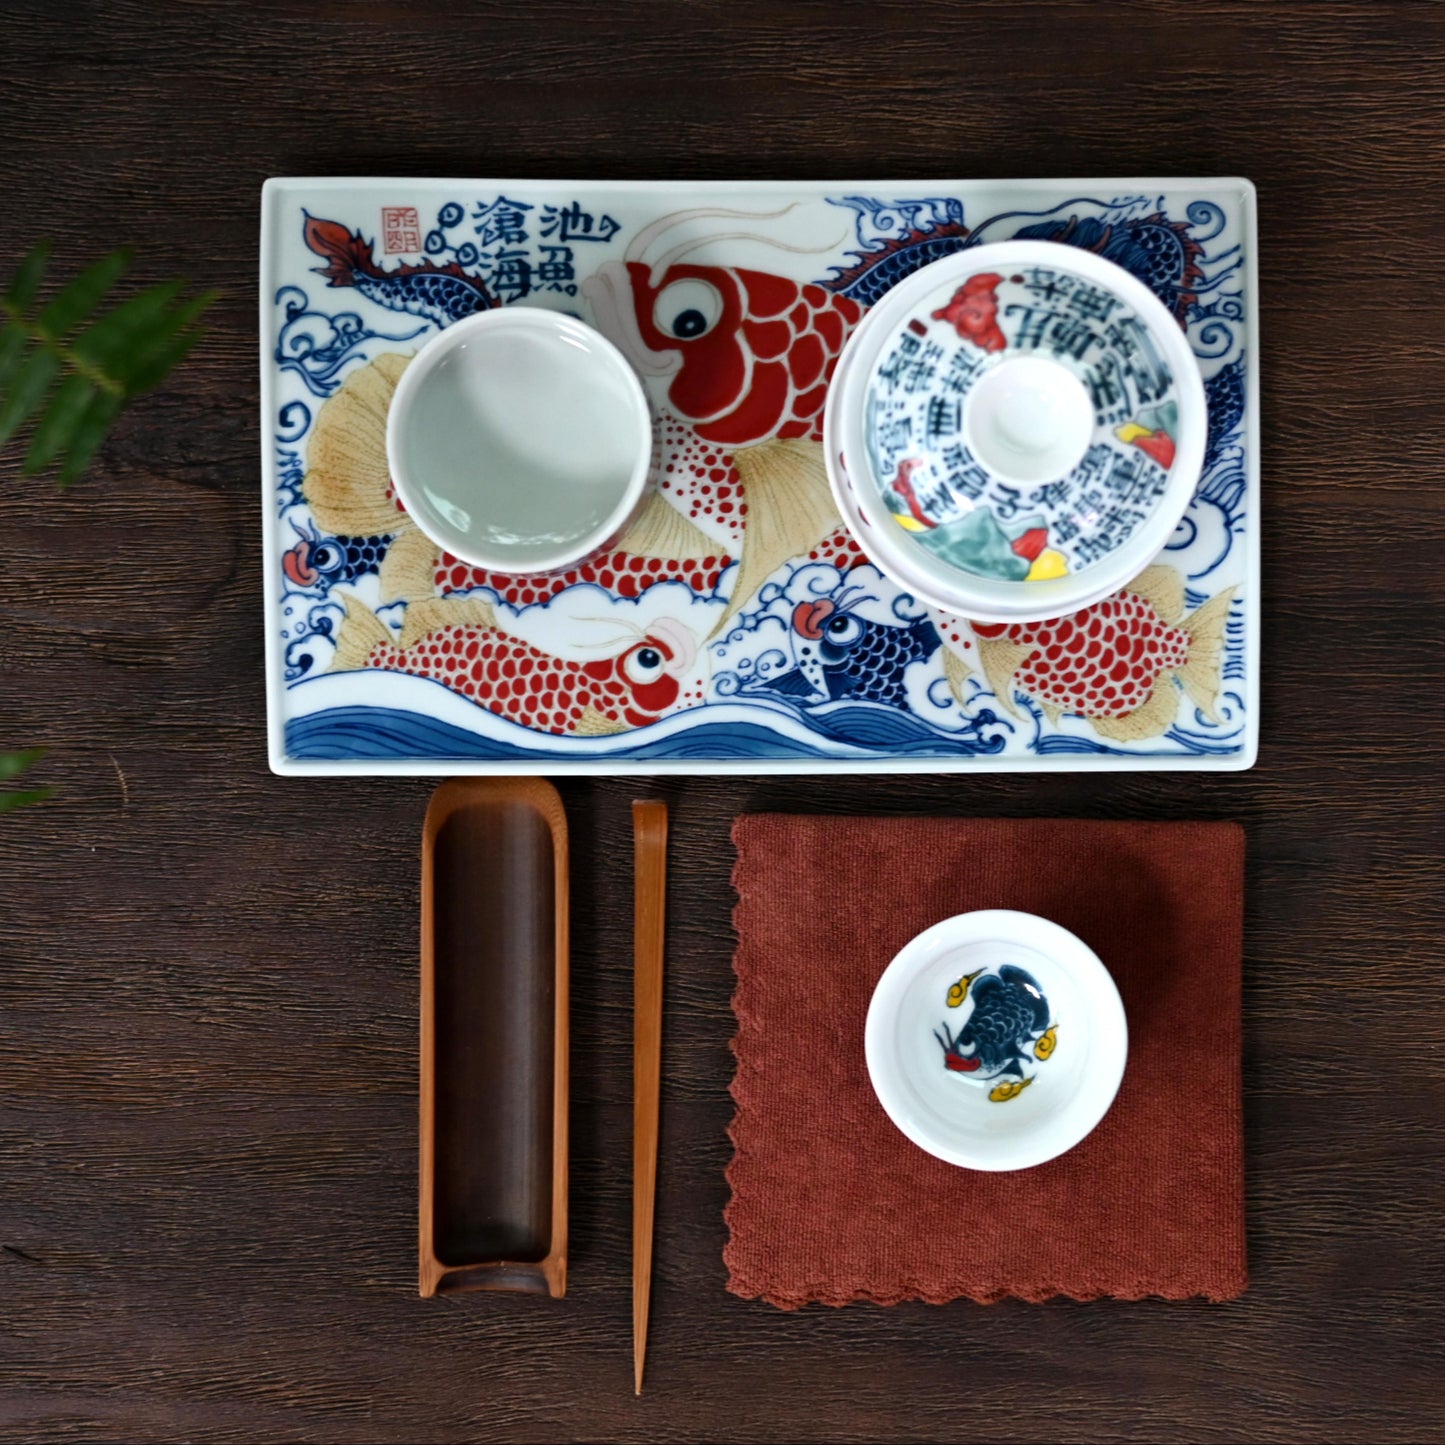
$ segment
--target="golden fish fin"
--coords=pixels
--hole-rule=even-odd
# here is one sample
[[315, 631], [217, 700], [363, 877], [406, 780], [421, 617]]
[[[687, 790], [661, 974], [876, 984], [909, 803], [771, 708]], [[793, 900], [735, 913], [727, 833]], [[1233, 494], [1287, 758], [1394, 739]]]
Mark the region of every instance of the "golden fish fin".
[[822, 444], [802, 439], [771, 440], [733, 453], [747, 505], [747, 525], [736, 579], [729, 602], [710, 635], [723, 631], [731, 618], [746, 605], [776, 569], [789, 559], [805, 555], [842, 524], [828, 487]]
[[372, 536], [410, 529], [413, 525], [388, 494], [390, 475], [386, 449], [386, 416], [399, 378], [411, 357], [387, 352], [349, 375], [338, 390], [321, 405], [309, 445], [302, 492], [318, 525], [335, 535]]
[[1185, 692], [1210, 723], [1219, 721], [1214, 705], [1221, 684], [1225, 628], [1236, 589], [1232, 586], [1209, 600], [1179, 624], [1190, 638], [1187, 660], [1177, 674]]
[[1064, 709], [1058, 704], [1041, 699], [1035, 699], [1051, 725], [1056, 727], [1064, 714]]
[[1123, 590], [1134, 593], [1152, 605], [1163, 621], [1171, 625], [1176, 624], [1183, 615], [1185, 608], [1183, 575], [1177, 568], [1161, 564], [1155, 564], [1146, 569], [1137, 577], [1127, 584]]
[[328, 672], [348, 672], [362, 669], [374, 648], [381, 643], [395, 645], [395, 638], [386, 626], [374, 613], [355, 597], [345, 593], [338, 593], [345, 609], [345, 615], [338, 629], [336, 646]]
[[1145, 702], [1131, 712], [1111, 717], [1090, 717], [1089, 721], [1097, 734], [1112, 740], [1126, 742], [1155, 738], [1164, 734], [1173, 723], [1177, 715], [1179, 703], [1179, 694], [1168, 674], [1161, 674], [1156, 680], [1153, 690]]
[[596, 737], [612, 735], [628, 731], [625, 725], [605, 715], [592, 705], [587, 705], [572, 730], [572, 735], [577, 736]]
[[408, 605], [403, 622], [399, 646], [406, 648], [435, 632], [458, 626], [469, 626], [493, 630], [496, 626], [495, 610], [491, 603], [475, 598], [440, 598], [432, 597], [415, 601]]
[[632, 555], [673, 560], [688, 560], [724, 555], [728, 549], [713, 541], [669, 503], [658, 490], [652, 489], [639, 513], [617, 544], [617, 549]]
[[943, 648], [943, 674], [951, 693], [960, 706], [965, 706], [965, 697], [966, 683], [972, 672], [967, 662], [945, 644]]
[[440, 548], [417, 527], [408, 527], [395, 538], [382, 559], [379, 576], [381, 601], [385, 603], [400, 601], [410, 602], [434, 597], [437, 591], [436, 570], [440, 555]]
[[1020, 716], [1012, 700], [1012, 681], [1020, 666], [1035, 649], [1032, 645], [1013, 642], [1002, 639], [980, 637], [978, 641], [980, 660], [989, 689], [1006, 712], [1015, 717]]

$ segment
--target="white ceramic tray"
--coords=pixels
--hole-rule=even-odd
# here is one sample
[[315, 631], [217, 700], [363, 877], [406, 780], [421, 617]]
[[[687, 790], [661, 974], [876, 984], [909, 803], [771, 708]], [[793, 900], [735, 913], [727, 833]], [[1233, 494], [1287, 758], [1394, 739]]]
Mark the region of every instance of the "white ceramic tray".
[[[368, 179], [272, 179], [262, 195], [261, 349], [268, 711], [271, 764], [280, 773], [927, 771], [1249, 767], [1258, 748], [1259, 468], [1255, 199], [1241, 179], [814, 183], [567, 182]], [[1146, 280], [1179, 320], [1202, 364], [1211, 412], [1204, 475], [1188, 514], [1160, 559], [1131, 586], [1065, 625], [976, 626], [920, 605], [866, 562], [842, 527], [828, 494], [820, 441], [824, 385], [845, 338], [869, 304], [920, 265], [954, 250], [1022, 235], [1095, 250]], [[616, 551], [549, 579], [496, 576], [440, 555], [394, 501], [383, 445], [387, 403], [408, 357], [438, 327], [500, 303], [559, 307], [603, 328], [638, 365], [654, 407], [658, 489]], [[1068, 325], [1068, 298], [1040, 294], [1040, 324]], [[1147, 683], [1147, 702], [1121, 711], [1119, 682]]]

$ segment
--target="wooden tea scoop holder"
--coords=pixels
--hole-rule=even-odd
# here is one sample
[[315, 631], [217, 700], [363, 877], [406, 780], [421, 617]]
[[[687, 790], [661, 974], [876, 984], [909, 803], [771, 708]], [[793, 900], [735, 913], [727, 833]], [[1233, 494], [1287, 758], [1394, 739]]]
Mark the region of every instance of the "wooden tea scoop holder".
[[659, 1117], [666, 871], [667, 807], [659, 801], [638, 801], [633, 804], [635, 860], [634, 972], [635, 976], [634, 1035], [633, 1312], [635, 1393], [641, 1394], [646, 1349], [651, 1283]]
[[565, 810], [555, 787], [540, 778], [453, 779], [438, 787], [427, 812], [422, 852], [419, 1264], [418, 1287], [422, 1297], [468, 1290], [518, 1290], [563, 1297], [566, 1283], [568, 1176], [568, 842]]

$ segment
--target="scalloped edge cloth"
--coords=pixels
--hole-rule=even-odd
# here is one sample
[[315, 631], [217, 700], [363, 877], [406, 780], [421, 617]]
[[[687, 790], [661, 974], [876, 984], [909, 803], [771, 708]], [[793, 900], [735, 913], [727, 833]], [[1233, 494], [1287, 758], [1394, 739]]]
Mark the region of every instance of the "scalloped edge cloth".
[[[1237, 824], [753, 815], [735, 820], [735, 1105], [725, 1258], [731, 1292], [788, 1309], [819, 1303], [1075, 1298], [1232, 1299], [1247, 1284], [1243, 1177], [1240, 1008], [1244, 832]], [[917, 932], [947, 916], [982, 908], [1015, 908], [1051, 918], [1083, 938], [1110, 967], [1129, 1015], [1130, 1057], [1115, 1105], [1092, 1134], [1065, 1155], [1031, 1170], [993, 1175], [957, 1168], [930, 1157], [896, 1130], [871, 1091], [863, 1054], [864, 1022], [873, 987], [893, 955]]]

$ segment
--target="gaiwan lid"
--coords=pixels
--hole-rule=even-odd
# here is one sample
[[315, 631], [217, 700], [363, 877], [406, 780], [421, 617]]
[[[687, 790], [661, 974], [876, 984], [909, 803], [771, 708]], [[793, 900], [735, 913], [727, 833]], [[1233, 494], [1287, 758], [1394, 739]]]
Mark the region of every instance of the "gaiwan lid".
[[859, 540], [881, 566], [930, 602], [988, 621], [1054, 616], [1088, 605], [1130, 580], [1163, 548], [1192, 496], [1202, 461], [1206, 406], [1198, 367], [1177, 321], [1145, 286], [1113, 263], [1057, 242], [1005, 242], [958, 253], [919, 272], [888, 296], [861, 325], [841, 391], [856, 431], [844, 453], [862, 452]]

